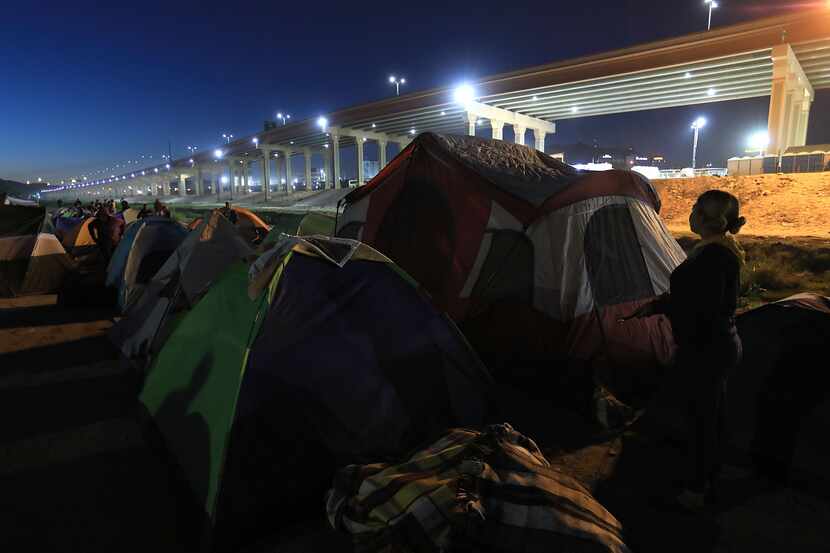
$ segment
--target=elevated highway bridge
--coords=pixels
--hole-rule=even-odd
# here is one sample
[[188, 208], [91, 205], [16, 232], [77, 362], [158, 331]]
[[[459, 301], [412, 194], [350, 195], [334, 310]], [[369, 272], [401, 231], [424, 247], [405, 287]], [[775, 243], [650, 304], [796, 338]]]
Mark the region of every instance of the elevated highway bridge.
[[[198, 152], [192, 156], [95, 181], [76, 182], [53, 188], [49, 194], [67, 199], [95, 195], [118, 197], [135, 195], [136, 191], [152, 195], [213, 195], [216, 199], [251, 194], [252, 169], [266, 202], [271, 194], [290, 193], [295, 178], [309, 184], [315, 159], [323, 164], [328, 188], [341, 182], [341, 148], [352, 146], [357, 158], [358, 184], [364, 183], [364, 145], [375, 141], [381, 168], [386, 164], [390, 148], [403, 148], [419, 133], [428, 131], [475, 134], [488, 127], [493, 138], [504, 139], [505, 126], [515, 142], [544, 149], [546, 135], [554, 133], [559, 120], [769, 96], [769, 152], [781, 154], [787, 147], [805, 145], [811, 107], [816, 90], [830, 88], [830, 9], [819, 9], [745, 23], [613, 51], [487, 77], [463, 87], [442, 87], [342, 109], [315, 118], [296, 122], [233, 141], [218, 150]], [[303, 172], [295, 176], [292, 158], [303, 156]]]

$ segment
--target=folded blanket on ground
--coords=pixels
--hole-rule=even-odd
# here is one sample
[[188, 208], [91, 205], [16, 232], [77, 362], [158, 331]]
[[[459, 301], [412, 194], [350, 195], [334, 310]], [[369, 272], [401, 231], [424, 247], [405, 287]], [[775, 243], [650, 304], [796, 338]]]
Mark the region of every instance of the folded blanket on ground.
[[350, 465], [339, 471], [326, 498], [328, 519], [333, 528], [351, 534], [358, 552], [435, 552], [458, 551], [523, 552], [550, 551], [620, 553], [629, 551], [623, 542], [621, 525], [584, 487], [572, 478], [554, 470], [534, 442], [507, 424], [491, 425], [483, 430], [454, 429], [427, 448], [416, 453], [401, 464]]

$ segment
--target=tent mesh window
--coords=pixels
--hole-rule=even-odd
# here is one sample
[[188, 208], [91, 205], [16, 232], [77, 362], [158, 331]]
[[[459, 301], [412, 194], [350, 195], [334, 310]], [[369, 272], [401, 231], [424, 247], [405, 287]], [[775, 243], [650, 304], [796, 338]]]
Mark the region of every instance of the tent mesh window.
[[625, 203], [601, 208], [592, 215], [587, 226], [584, 239], [584, 247], [588, 276], [596, 305], [603, 307], [651, 297], [655, 294], [629, 210]]
[[511, 230], [499, 230], [492, 233], [490, 248], [471, 296], [476, 303], [487, 304], [506, 301], [511, 303], [532, 304], [534, 287], [534, 251], [532, 242], [524, 233]]

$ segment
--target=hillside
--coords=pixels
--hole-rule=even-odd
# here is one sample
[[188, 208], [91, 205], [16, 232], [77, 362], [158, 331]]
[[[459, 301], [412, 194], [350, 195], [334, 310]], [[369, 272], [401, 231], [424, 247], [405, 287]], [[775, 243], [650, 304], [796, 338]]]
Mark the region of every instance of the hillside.
[[708, 189], [721, 189], [733, 194], [741, 201], [741, 213], [748, 221], [741, 234], [764, 236], [810, 236], [826, 238], [830, 237], [830, 172], [818, 173], [782, 174], [730, 177], [703, 177], [679, 179], [653, 180], [654, 184], [661, 197], [663, 204], [661, 215], [670, 230], [674, 232], [689, 232], [688, 217], [697, 197]]
[[26, 184], [10, 180], [0, 179], [0, 194], [5, 193], [9, 195], [24, 199], [28, 199], [28, 196], [36, 191], [36, 188], [28, 186]]

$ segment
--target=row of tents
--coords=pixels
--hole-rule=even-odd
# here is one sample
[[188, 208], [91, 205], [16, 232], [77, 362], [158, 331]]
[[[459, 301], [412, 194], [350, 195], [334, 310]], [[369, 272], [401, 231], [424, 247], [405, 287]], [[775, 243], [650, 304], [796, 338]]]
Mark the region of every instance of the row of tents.
[[[107, 284], [116, 288], [123, 315], [110, 336], [141, 373], [140, 399], [188, 489], [201, 506], [210, 547], [230, 551], [289, 524], [301, 513], [322, 513], [321, 499], [338, 467], [399, 460], [454, 427], [477, 427], [495, 421], [494, 388], [522, 377], [562, 371], [576, 360], [589, 379], [600, 373], [608, 385], [625, 396], [655, 388], [674, 350], [669, 322], [660, 315], [620, 326], [615, 320], [668, 289], [670, 272], [686, 257], [659, 218], [660, 199], [646, 178], [627, 172], [582, 173], [524, 146], [476, 138], [421, 134], [368, 184], [349, 193], [335, 218], [313, 213], [303, 220], [295, 237], [273, 231], [257, 246], [265, 228], [247, 215], [235, 225], [217, 211], [185, 228], [169, 219], [146, 218], [129, 225], [108, 269]], [[765, 401], [766, 382], [792, 352], [765, 356], [768, 344], [810, 313], [815, 327], [830, 322], [830, 300], [810, 296], [784, 301], [739, 321], [747, 350], [754, 349], [768, 370], [742, 369], [737, 379], [747, 381], [739, 409], [754, 411]], [[572, 529], [603, 551], [622, 551], [621, 541], [598, 539], [619, 526], [610, 514], [601, 523], [561, 501], [547, 511], [551, 528]], [[579, 490], [582, 507], [595, 501], [586, 490]], [[755, 416], [741, 428], [759, 426]], [[794, 316], [779, 317], [781, 308]]]

